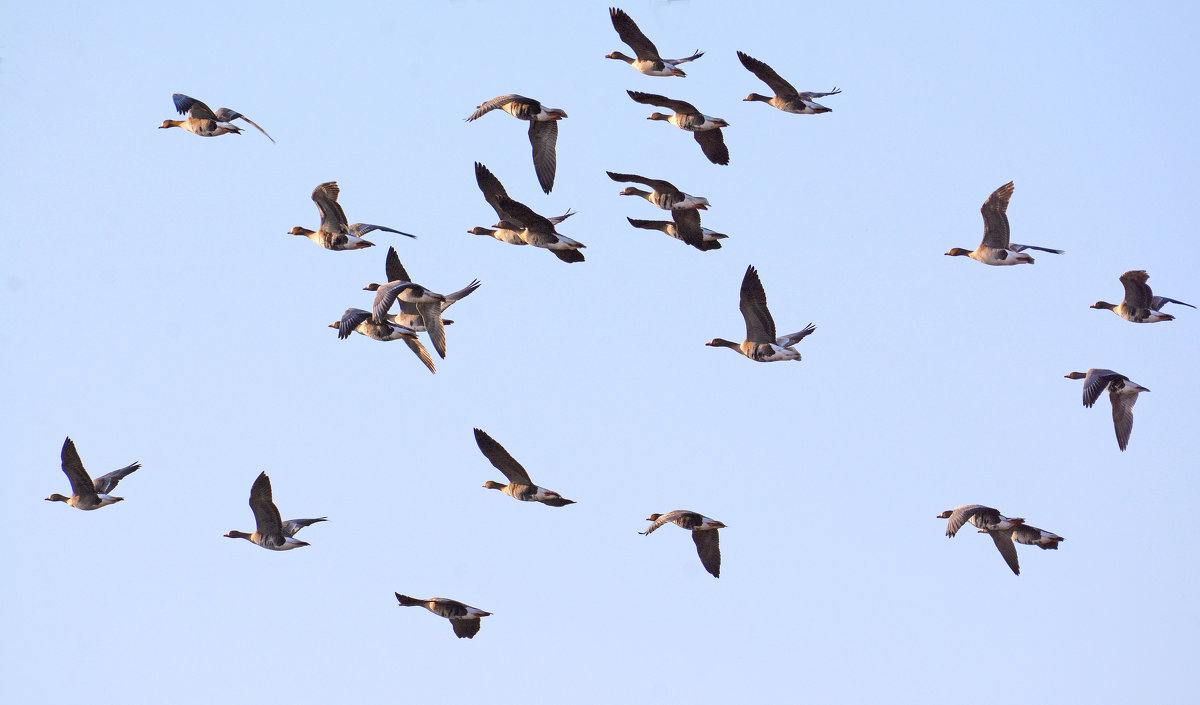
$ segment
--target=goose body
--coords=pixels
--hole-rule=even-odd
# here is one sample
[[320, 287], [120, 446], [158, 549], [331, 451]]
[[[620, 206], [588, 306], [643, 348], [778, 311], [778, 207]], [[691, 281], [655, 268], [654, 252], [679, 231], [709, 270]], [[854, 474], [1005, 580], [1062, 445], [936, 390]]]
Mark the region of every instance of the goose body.
[[723, 119], [704, 115], [693, 105], [684, 101], [672, 99], [661, 95], [644, 93], [635, 91], [626, 91], [635, 102], [667, 108], [673, 110], [673, 114], [653, 113], [647, 119], [665, 121], [693, 134], [696, 141], [701, 147], [704, 154], [713, 164], [729, 165], [729, 153], [723, 139], [721, 128], [728, 127], [728, 123]]
[[460, 638], [473, 638], [478, 632], [481, 626], [481, 618], [493, 614], [476, 608], [455, 600], [444, 598], [418, 599], [397, 593], [395, 594], [400, 606], [418, 606], [423, 607], [440, 617], [448, 619], [456, 636]]
[[[570, 263], [585, 261], [580, 250], [586, 245], [562, 235], [555, 230], [555, 226], [571, 214], [570, 210], [558, 218], [545, 218], [523, 204], [510, 198], [501, 183], [483, 164], [475, 162], [477, 184], [488, 202], [493, 208], [501, 220], [494, 228], [512, 231], [526, 244], [549, 250], [561, 260]], [[483, 231], [481, 227], [468, 232]]]
[[751, 92], [743, 101], [760, 101], [786, 112], [798, 114], [816, 114], [830, 112], [831, 109], [817, 103], [813, 99], [839, 94], [840, 90], [836, 88], [829, 92], [799, 92], [789, 83], [783, 79], [768, 65], [738, 50], [737, 55], [745, 68], [753, 73], [773, 90], [775, 95], [770, 97]]
[[715, 338], [705, 345], [716, 347], [725, 347], [736, 351], [750, 359], [761, 362], [800, 360], [802, 355], [792, 347], [815, 330], [815, 326], [810, 323], [802, 330], [792, 334], [777, 337], [775, 324], [767, 306], [765, 293], [756, 269], [751, 264], [745, 273], [741, 287], [739, 306], [745, 321], [747, 332], [745, 341], [739, 344], [722, 338]]
[[228, 134], [240, 134], [243, 129], [231, 123], [236, 119], [241, 119], [258, 129], [274, 143], [275, 141], [262, 128], [239, 112], [223, 107], [214, 111], [202, 102], [180, 93], [176, 93], [171, 96], [179, 114], [188, 116], [183, 120], [165, 120], [159, 129], [179, 127], [200, 136], [213, 137]]
[[622, 60], [644, 75], [660, 77], [685, 77], [686, 73], [678, 68], [679, 64], [694, 61], [702, 56], [704, 52], [696, 51], [692, 56], [680, 59], [664, 59], [660, 56], [656, 47], [640, 29], [631, 17], [619, 8], [610, 8], [610, 17], [613, 25], [622, 41], [634, 51], [636, 57], [629, 57], [620, 52], [613, 51], [604, 58]]
[[1012, 536], [1013, 529], [1024, 523], [1024, 519], [1006, 517], [993, 508], [975, 504], [976, 505], [962, 505], [952, 510], [947, 510], [935, 517], [948, 519], [946, 537], [953, 537], [964, 524], [968, 522], [977, 527], [981, 533], [988, 533], [992, 538], [998, 550], [1014, 574], [1020, 575], [1018, 558]]
[[356, 332], [377, 341], [403, 340], [411, 350], [433, 374], [437, 372], [434, 361], [413, 330], [386, 320], [377, 320], [371, 312], [355, 308], [347, 308], [339, 322], [330, 323], [328, 327], [337, 329], [339, 339], [347, 339], [351, 333]]
[[1103, 301], [1096, 302], [1089, 308], [1110, 310], [1125, 320], [1137, 323], [1149, 323], [1174, 320], [1174, 315], [1163, 313], [1159, 310], [1168, 303], [1173, 303], [1194, 308], [1197, 308], [1190, 304], [1163, 296], [1155, 296], [1147, 283], [1148, 273], [1143, 270], [1133, 270], [1123, 273], [1119, 279], [1125, 288], [1125, 299], [1119, 304], [1113, 304]]
[[671, 523], [690, 531], [702, 564], [707, 571], [715, 577], [719, 579], [721, 559], [718, 530], [727, 526], [722, 523], [695, 512], [685, 510], [676, 510], [663, 514], [652, 514], [647, 519], [652, 524], [640, 534], [647, 536], [665, 524]]
[[530, 122], [528, 134], [532, 149], [532, 156], [538, 181], [544, 192], [548, 194], [552, 191], [556, 170], [556, 144], [558, 133], [558, 121], [567, 117], [565, 111], [555, 108], [546, 108], [538, 101], [515, 94], [509, 94], [494, 98], [479, 105], [474, 113], [465, 120], [470, 122], [498, 108], [517, 118]]
[[501, 445], [480, 429], [476, 428], [474, 434], [478, 446], [487, 459], [510, 480], [505, 486], [493, 481], [485, 482], [483, 488], [499, 490], [513, 498], [522, 501], [536, 501], [554, 507], [560, 507], [575, 503], [574, 501], [563, 498], [559, 493], [535, 485], [524, 468]]
[[120, 481], [141, 467], [140, 463], [135, 462], [124, 467], [93, 479], [88, 473], [82, 463], [72, 438], [66, 437], [61, 452], [61, 466], [71, 485], [72, 493], [70, 497], [55, 493], [47, 497], [45, 501], [58, 501], [81, 510], [90, 511], [121, 501], [125, 498], [112, 496], [108, 493], [114, 490]]
[[325, 182], [317, 186], [312, 193], [312, 199], [317, 205], [321, 218], [321, 223], [317, 232], [297, 225], [288, 234], [305, 236], [323, 248], [336, 251], [361, 249], [375, 245], [362, 237], [366, 234], [376, 230], [404, 235], [413, 238], [417, 236], [383, 226], [363, 223], [349, 224], [344, 212], [337, 200], [340, 190], [336, 182]]
[[251, 533], [233, 530], [223, 536], [231, 538], [242, 538], [268, 550], [283, 551], [310, 545], [293, 537], [301, 528], [326, 519], [298, 519], [282, 522], [277, 506], [273, 503], [271, 483], [268, 476], [262, 471], [252, 485], [249, 502], [256, 521], [256, 530]]
[[975, 250], [969, 251], [962, 248], [953, 248], [944, 254], [948, 256], [967, 256], [985, 264], [996, 266], [1005, 266], [1028, 263], [1033, 264], [1034, 258], [1023, 251], [1032, 249], [1061, 255], [1064, 251], [1036, 246], [1015, 244], [1010, 242], [1010, 229], [1006, 211], [1014, 189], [1011, 181], [994, 191], [980, 208], [985, 224], [983, 240]]
[[1013, 527], [1010, 535], [1013, 541], [1027, 545], [1035, 545], [1044, 550], [1057, 550], [1059, 542], [1065, 540], [1063, 537], [1027, 524], [1021, 524]]
[[1083, 406], [1090, 409], [1104, 391], [1108, 391], [1117, 441], [1120, 451], [1126, 450], [1133, 426], [1133, 415], [1132, 411], [1139, 393], [1151, 391], [1133, 382], [1127, 377], [1111, 370], [1100, 368], [1091, 368], [1086, 373], [1072, 372], [1064, 376], [1069, 379], [1083, 379]]
[[[702, 251], [717, 249], [722, 247], [720, 240], [728, 237], [728, 235], [716, 232], [707, 228], [699, 227], [699, 238], [696, 237], [694, 227], [699, 225], [699, 216], [697, 210], [675, 210], [671, 212], [676, 218], [676, 222], [670, 221], [627, 219], [633, 227], [642, 229], [657, 230], [673, 238], [684, 242]], [[680, 226], [677, 221], [681, 220], [688, 221], [692, 216], [687, 214], [694, 214], [696, 220], [694, 224]]]

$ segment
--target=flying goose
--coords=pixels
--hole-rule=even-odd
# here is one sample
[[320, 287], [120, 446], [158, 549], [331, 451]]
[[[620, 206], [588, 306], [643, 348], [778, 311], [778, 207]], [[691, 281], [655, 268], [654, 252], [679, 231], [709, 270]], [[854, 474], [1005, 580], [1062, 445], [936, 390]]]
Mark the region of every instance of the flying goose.
[[81, 510], [94, 510], [123, 500], [125, 498], [109, 496], [121, 480], [141, 467], [140, 463], [136, 462], [119, 469], [93, 479], [84, 468], [73, 441], [68, 437], [64, 441], [61, 452], [62, 469], [71, 484], [72, 496], [68, 497], [55, 493], [47, 497], [45, 501], [58, 501]]
[[[524, 243], [549, 250], [559, 259], [569, 263], [584, 261], [584, 255], [577, 250], [586, 246], [558, 233], [553, 226], [571, 215], [570, 211], [556, 218], [548, 219], [536, 213], [526, 206], [510, 198], [501, 183], [483, 164], [476, 162], [475, 167], [477, 183], [480, 189], [501, 220], [494, 228], [515, 232]], [[477, 228], [469, 232], [477, 234], [495, 234], [475, 232], [485, 229]]]
[[398, 593], [394, 593], [401, 606], [419, 606], [424, 607], [436, 615], [449, 619], [456, 636], [460, 638], [473, 638], [479, 631], [481, 624], [480, 618], [493, 614], [454, 600], [445, 598], [417, 599]]
[[828, 112], [832, 110], [813, 101], [817, 98], [834, 95], [841, 92], [836, 86], [831, 92], [799, 92], [789, 83], [783, 79], [768, 65], [738, 50], [737, 54], [743, 66], [768, 85], [776, 95], [769, 97], [752, 92], [742, 101], [761, 101], [783, 111], [798, 114], [816, 114]]
[[239, 112], [223, 107], [214, 112], [204, 103], [188, 96], [176, 92], [172, 98], [178, 113], [187, 117], [184, 121], [166, 119], [159, 129], [179, 127], [200, 136], [212, 137], [230, 133], [239, 135], [243, 129], [232, 124], [233, 119], [241, 119], [255, 127], [274, 143], [275, 141], [262, 128]]
[[1027, 524], [1021, 524], [1014, 527], [1011, 531], [1011, 538], [1018, 543], [1029, 545], [1035, 545], [1044, 550], [1057, 550], [1059, 542], [1065, 540], [1063, 537]]
[[415, 330], [387, 321], [378, 321], [370, 312], [355, 308], [348, 308], [339, 321], [332, 323], [327, 327], [338, 329], [338, 339], [347, 339], [351, 333], [356, 331], [374, 340], [382, 341], [403, 340], [432, 373], [436, 373], [434, 362], [426, 349], [418, 339]]
[[288, 234], [305, 236], [324, 248], [337, 251], [359, 249], [374, 246], [374, 243], [364, 240], [362, 236], [375, 230], [379, 230], [404, 235], [415, 239], [414, 235], [378, 225], [359, 223], [349, 224], [344, 212], [337, 200], [340, 190], [336, 182], [325, 182], [317, 186], [312, 193], [312, 199], [317, 205], [321, 218], [321, 223], [317, 232], [296, 225]]
[[[423, 331], [429, 333], [440, 356], [444, 358], [445, 347], [444, 326], [454, 322], [443, 318], [439, 315], [456, 301], [461, 299], [474, 292], [481, 284], [477, 278], [461, 290], [444, 295], [444, 300], [438, 304], [438, 311], [436, 317], [431, 310], [434, 304], [418, 304], [399, 298], [400, 313], [383, 317], [387, 321], [418, 332]], [[389, 282], [401, 281], [406, 282], [411, 281], [394, 248], [390, 246], [385, 262], [385, 271]], [[363, 290], [376, 291], [382, 287], [376, 283], [370, 283]], [[426, 325], [425, 320], [426, 315], [436, 320], [433, 329]], [[439, 337], [435, 338], [435, 329]]]
[[1009, 239], [1010, 230], [1006, 212], [1013, 190], [1013, 182], [1010, 181], [993, 192], [982, 206], [981, 211], [985, 225], [983, 240], [975, 250], [971, 251], [955, 247], [944, 254], [948, 256], [966, 256], [988, 265], [1003, 266], [1025, 263], [1034, 264], [1034, 258], [1022, 251], [1030, 249], [1059, 254], [1064, 251], [1049, 248], [1011, 243]]
[[675, 510], [664, 514], [651, 514], [646, 520], [653, 522], [645, 531], [639, 533], [647, 536], [668, 522], [690, 531], [702, 564], [707, 571], [719, 579], [721, 558], [718, 529], [727, 528], [724, 524], [695, 512], [684, 510]]
[[620, 182], [632, 182], [642, 184], [650, 187], [653, 191], [647, 192], [635, 187], [628, 187], [619, 192], [618, 195], [631, 195], [645, 198], [651, 203], [663, 210], [688, 209], [706, 209], [710, 204], [706, 198], [692, 196], [681, 191], [668, 181], [648, 178], [632, 174], [616, 173], [608, 171], [607, 173], [612, 180]]
[[755, 361], [766, 362], [789, 360], [801, 361], [801, 354], [792, 347], [815, 330], [815, 326], [811, 323], [801, 330], [793, 334], [777, 337], [775, 324], [767, 306], [765, 293], [756, 269], [752, 264], [747, 269], [741, 286], [739, 307], [745, 320], [747, 332], [745, 341], [740, 344], [721, 338], [715, 338], [705, 345], [730, 348]]
[[[445, 338], [444, 325], [441, 314], [447, 297], [405, 279], [397, 279], [382, 285], [375, 283], [370, 284], [363, 289], [376, 292], [372, 309], [372, 315], [374, 323], [383, 323], [389, 321], [389, 311], [393, 304], [399, 301], [410, 306], [422, 322], [435, 348], [441, 357], [445, 358]], [[400, 273], [393, 268], [389, 274]], [[400, 262], [396, 256], [395, 263]], [[412, 330], [411, 326], [404, 326]]]
[[669, 108], [675, 112], [671, 115], [656, 112], [649, 116], [648, 120], [662, 120], [692, 133], [705, 155], [712, 163], [720, 165], [729, 165], [729, 152], [723, 140], [721, 128], [729, 126], [726, 120], [701, 114], [692, 104], [658, 95], [632, 91], [626, 91], [635, 102]]
[[327, 519], [296, 519], [282, 522], [279, 512], [272, 499], [272, 490], [269, 478], [264, 471], [256, 479], [252, 485], [249, 502], [256, 520], [256, 530], [250, 534], [236, 530], [232, 530], [223, 536], [231, 538], [243, 538], [266, 549], [281, 551], [310, 545], [293, 537], [295, 533], [304, 527]]
[[515, 94], [509, 94], [494, 98], [479, 105], [476, 110], [466, 121], [470, 122], [497, 108], [502, 109], [518, 119], [530, 121], [528, 134], [532, 149], [533, 162], [539, 183], [545, 193], [549, 194], [553, 188], [556, 169], [556, 144], [558, 133], [558, 120], [568, 117], [564, 110], [553, 108], [546, 108], [538, 101]]
[[704, 53], [697, 50], [692, 56], [680, 59], [665, 59], [661, 58], [656, 47], [642, 32], [632, 18], [619, 8], [610, 8], [610, 15], [613, 25], [623, 42], [633, 49], [637, 58], [631, 58], [620, 52], [612, 52], [604, 58], [624, 61], [643, 74], [653, 76], [668, 77], [672, 76], [685, 77], [685, 72], [677, 68], [678, 64], [689, 62], [701, 57]]
[[1147, 283], [1148, 273], [1143, 270], [1132, 270], [1124, 273], [1119, 278], [1125, 289], [1124, 301], [1116, 305], [1103, 301], [1096, 302], [1090, 308], [1111, 310], [1117, 315], [1129, 321], [1137, 323], [1149, 323], [1174, 320], [1174, 315], [1161, 313], [1160, 309], [1168, 303], [1173, 303], [1195, 308], [1193, 305], [1173, 299], [1154, 295]]
[[953, 537], [964, 524], [968, 522], [980, 529], [980, 533], [988, 533], [992, 538], [998, 550], [1012, 571], [1019, 576], [1020, 572], [1016, 550], [1012, 537], [1013, 528], [1024, 523], [1024, 518], [1011, 518], [1003, 516], [994, 508], [975, 504], [959, 506], [952, 510], [946, 510], [935, 518], [949, 519], [946, 532], [946, 537]]
[[694, 209], [676, 209], [671, 212], [676, 221], [644, 220], [627, 218], [628, 222], [636, 228], [661, 231], [671, 237], [682, 241], [702, 251], [719, 249], [723, 246], [718, 240], [727, 238], [727, 235], [713, 231], [700, 225], [700, 219], [698, 211]]
[[499, 490], [519, 501], [536, 501], [554, 507], [560, 507], [575, 503], [576, 502], [564, 498], [558, 493], [535, 485], [522, 465], [513, 458], [501, 445], [480, 429], [474, 428], [474, 435], [480, 450], [491, 463], [507, 477], [509, 483], [505, 485], [492, 481], [485, 482], [483, 488]]
[[1133, 382], [1127, 377], [1108, 369], [1092, 368], [1085, 373], [1072, 372], [1064, 376], [1069, 379], [1084, 379], [1083, 394], [1083, 405], [1087, 408], [1091, 408], [1104, 390], [1108, 390], [1115, 431], [1120, 451], [1126, 450], [1133, 423], [1133, 415], [1132, 410], [1137, 400], [1138, 393], [1151, 391]]

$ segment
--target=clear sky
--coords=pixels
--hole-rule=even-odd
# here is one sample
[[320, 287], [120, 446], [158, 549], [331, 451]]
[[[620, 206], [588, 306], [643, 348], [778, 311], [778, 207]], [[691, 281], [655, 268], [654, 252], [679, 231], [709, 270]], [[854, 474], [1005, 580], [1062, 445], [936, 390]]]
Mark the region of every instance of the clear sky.
[[[683, 79], [646, 77], [603, 55], [621, 49], [604, 3], [6, 3], [0, 28], [1, 179], [10, 223], [0, 245], [4, 490], [0, 495], [0, 689], [9, 703], [632, 702], [671, 700], [924, 703], [969, 696], [994, 702], [1193, 703], [1197, 686], [1197, 486], [1200, 311], [1173, 306], [1174, 322], [1135, 326], [1089, 304], [1122, 298], [1121, 272], [1145, 268], [1156, 293], [1200, 304], [1196, 209], [1199, 100], [1194, 3], [661, 3], [622, 4], [667, 58], [705, 50]], [[417, 282], [446, 293], [478, 277], [484, 286], [449, 311], [448, 356], [431, 376], [402, 344], [338, 338], [328, 327], [348, 306], [367, 307], [391, 244]], [[496, 220], [474, 183], [473, 161], [485, 162], [515, 198], [546, 216], [578, 210], [560, 231], [587, 244], [582, 264], [465, 233]], [[624, 221], [665, 215], [642, 200], [620, 197], [605, 169], [663, 178], [712, 202], [703, 224], [730, 236], [722, 250], [703, 253]], [[758, 364], [703, 342], [744, 336], [737, 289], [748, 264], [757, 266], [781, 333], [816, 323], [799, 363]], [[938, 512], [965, 503], [984, 503], [1066, 537], [1058, 552], [1020, 546], [1022, 576], [1012, 575], [987, 537], [966, 530], [948, 541]], [[547, 197], [537, 186], [524, 124], [499, 111], [465, 124], [477, 103], [513, 91], [562, 109], [556, 189]], [[418, 240], [374, 233], [375, 249], [332, 253], [286, 231], [318, 223], [312, 187], [336, 179], [348, 218], [418, 233]], [[984, 198], [1010, 179], [1013, 241], [1067, 250], [1004, 269], [942, 254], [980, 242]], [[729, 167], [708, 164], [690, 135], [647, 117], [626, 89], [663, 93], [728, 120]], [[265, 469], [283, 517], [330, 517], [300, 534], [311, 547], [277, 554], [221, 534], [253, 528], [248, 488]], [[68, 490], [58, 451], [69, 434], [93, 475], [141, 460], [116, 493], [127, 501], [86, 514], [41, 498]], [[1114, 368], [1145, 386], [1127, 453], [1118, 452], [1106, 398], [1086, 411], [1068, 371]], [[561, 510], [514, 500], [480, 486], [501, 477], [474, 446], [476, 425], [507, 447], [538, 482], [578, 502]], [[796, 116], [741, 99], [766, 87], [738, 63], [736, 49], [766, 62], [802, 90], [843, 89], [823, 116]], [[156, 126], [174, 115], [173, 91], [241, 111], [269, 131], [209, 139]], [[687, 533], [672, 526], [642, 538], [646, 515], [687, 508], [724, 521], [722, 578], [704, 573]], [[446, 620], [396, 605], [393, 593], [456, 598], [491, 612], [475, 640], [455, 639]]]

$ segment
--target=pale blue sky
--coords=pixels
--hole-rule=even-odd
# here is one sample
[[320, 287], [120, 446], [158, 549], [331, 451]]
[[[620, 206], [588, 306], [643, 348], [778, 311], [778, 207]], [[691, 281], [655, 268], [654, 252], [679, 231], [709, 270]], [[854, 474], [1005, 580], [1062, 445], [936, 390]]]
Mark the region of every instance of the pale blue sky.
[[[1197, 487], [1198, 311], [1174, 306], [1176, 322], [1135, 326], [1088, 305], [1121, 297], [1120, 273], [1145, 268], [1156, 293], [1200, 304], [1195, 208], [1199, 100], [1193, 4], [725, 3], [622, 3], [668, 58], [705, 50], [684, 79], [648, 78], [603, 55], [622, 49], [604, 3], [251, 3], [239, 5], [6, 3], [0, 32], [3, 181], [11, 226], [0, 244], [2, 390], [7, 487], [0, 495], [0, 680], [6, 703], [490, 702], [644, 702], [659, 700], [924, 703], [972, 695], [996, 702], [1191, 703], [1197, 687]], [[361, 286], [380, 279], [389, 244], [418, 282], [445, 293], [480, 278], [484, 286], [452, 309], [447, 358], [431, 376], [403, 345], [337, 337], [326, 325], [371, 299]], [[496, 220], [474, 183], [473, 161], [485, 162], [515, 198], [546, 215], [578, 210], [560, 231], [587, 244], [582, 265], [465, 233]], [[619, 197], [605, 169], [660, 177], [713, 202], [703, 223], [730, 236], [722, 250], [704, 254], [624, 221], [663, 215], [644, 201]], [[747, 264], [757, 265], [781, 333], [815, 322], [800, 363], [757, 364], [703, 342], [744, 336], [737, 291]], [[978, 501], [1067, 537], [1058, 552], [1021, 547], [1022, 576], [1012, 576], [988, 539], [967, 530], [947, 541], [939, 511]], [[500, 112], [463, 123], [479, 102], [513, 91], [563, 109], [554, 194], [539, 191], [523, 124]], [[996, 268], [941, 253], [980, 242], [982, 201], [1010, 179], [1013, 240], [1067, 250], [1024, 267]], [[379, 233], [368, 251], [328, 252], [286, 231], [318, 222], [312, 188], [336, 179], [348, 218], [418, 233], [417, 241]], [[626, 89], [668, 94], [728, 120], [729, 167], [709, 165], [690, 135], [646, 117]], [[253, 527], [248, 488], [265, 469], [284, 517], [329, 516], [300, 535], [311, 547], [277, 555], [221, 534]], [[126, 502], [87, 514], [41, 498], [68, 489], [58, 451], [69, 434], [93, 475], [139, 460], [144, 467], [119, 485]], [[1112, 367], [1145, 386], [1127, 453], [1118, 452], [1106, 399], [1088, 411], [1067, 371]], [[562, 510], [518, 502], [480, 486], [500, 477], [473, 444], [474, 425], [494, 436], [543, 484], [579, 502]], [[736, 61], [736, 49], [766, 62], [802, 90], [843, 89], [824, 116], [795, 116], [740, 99], [766, 87]], [[156, 126], [174, 115], [173, 91], [243, 112], [270, 132], [206, 139]], [[674, 527], [641, 538], [648, 514], [690, 508], [725, 522], [722, 578], [704, 573], [688, 535]], [[456, 640], [444, 619], [396, 605], [392, 592], [456, 598], [492, 612], [475, 640]]]

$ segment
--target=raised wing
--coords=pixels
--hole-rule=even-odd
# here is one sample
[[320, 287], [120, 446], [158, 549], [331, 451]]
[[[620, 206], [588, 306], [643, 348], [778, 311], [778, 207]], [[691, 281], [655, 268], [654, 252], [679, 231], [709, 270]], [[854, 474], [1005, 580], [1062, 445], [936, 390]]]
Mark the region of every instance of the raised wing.
[[985, 225], [984, 236], [982, 242], [983, 246], [1007, 249], [1010, 241], [1010, 231], [1006, 211], [1014, 189], [1013, 182], [1010, 181], [993, 192], [981, 207], [981, 211]]
[[501, 205], [505, 200], [510, 200], [501, 182], [481, 163], [475, 161], [475, 170], [477, 183], [486, 200], [493, 208], [501, 220], [508, 220], [511, 216]]
[[487, 459], [509, 479], [510, 483], [530, 485], [534, 484], [525, 469], [501, 445], [480, 429], [475, 428], [474, 433], [478, 446]]
[[663, 107], [670, 109], [677, 113], [685, 115], [700, 115], [700, 112], [691, 104], [682, 100], [671, 99], [661, 95], [632, 91], [626, 91], [635, 102]]
[[501, 108], [511, 102], [517, 102], [521, 103], [525, 111], [532, 110], [534, 115], [541, 111], [540, 102], [517, 94], [506, 94], [489, 100], [477, 106], [477, 110], [465, 120], [468, 122], [472, 121], [497, 108]]
[[64, 442], [61, 452], [62, 469], [68, 478], [72, 488], [72, 494], [79, 497], [94, 496], [96, 491], [93, 481], [83, 465], [73, 441], [68, 436]]
[[1083, 405], [1087, 408], [1092, 407], [1102, 392], [1106, 390], [1113, 381], [1127, 378], [1111, 370], [1099, 368], [1088, 369], [1085, 377], [1083, 388]]
[[1125, 292], [1124, 303], [1126, 308], [1145, 309], [1150, 309], [1153, 296], [1151, 288], [1147, 285], [1148, 273], [1143, 270], [1133, 270], [1123, 273], [1119, 279], [1124, 286]]
[[612, 180], [619, 182], [631, 182], [645, 185], [660, 193], [682, 193], [672, 184], [664, 180], [652, 179], [633, 174], [615, 173], [607, 170], [606, 172]]
[[233, 110], [228, 108], [222, 107], [215, 112], [217, 119], [223, 122], [231, 122], [235, 119], [241, 119], [257, 129], [275, 144], [275, 141], [266, 131], [254, 122], [239, 112]]
[[354, 331], [358, 325], [371, 318], [371, 314], [367, 311], [355, 308], [347, 308], [338, 324], [338, 335], [339, 339], [347, 339]]
[[208, 119], [217, 121], [218, 117], [206, 104], [200, 101], [183, 94], [177, 93], [171, 95], [175, 106], [179, 114], [187, 115], [189, 117], [197, 119]]
[[737, 54], [743, 66], [768, 85], [777, 96], [784, 96], [799, 97], [798, 92], [792, 85], [783, 79], [768, 65], [738, 50]]
[[629, 46], [635, 53], [638, 59], [652, 61], [661, 61], [657, 48], [644, 34], [631, 17], [619, 8], [610, 8], [610, 16], [614, 27], [623, 42]]
[[256, 531], [265, 542], [270, 542], [278, 546], [284, 543], [284, 538], [281, 516], [273, 501], [271, 483], [264, 470], [256, 479], [251, 488], [249, 503], [256, 521]]
[[325, 182], [317, 186], [312, 193], [312, 199], [317, 205], [321, 218], [321, 229], [330, 232], [340, 233], [348, 230], [348, 221], [342, 208], [337, 202], [340, 190], [336, 182]]
[[756, 343], [766, 343], [775, 344], [777, 339], [775, 324], [767, 306], [766, 296], [756, 269], [751, 265], [747, 270], [741, 286], [739, 307], [745, 320], [747, 329], [746, 340]]
[[96, 478], [92, 481], [96, 492], [106, 494], [115, 489], [120, 480], [139, 469], [142, 466], [137, 462], [136, 462]]

